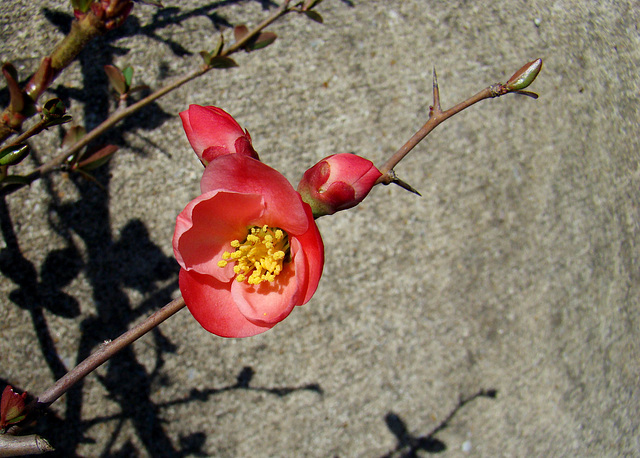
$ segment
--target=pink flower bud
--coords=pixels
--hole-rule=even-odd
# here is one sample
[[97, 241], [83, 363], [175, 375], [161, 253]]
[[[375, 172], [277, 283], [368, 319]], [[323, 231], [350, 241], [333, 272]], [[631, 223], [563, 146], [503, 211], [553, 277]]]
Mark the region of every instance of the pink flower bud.
[[302, 197], [312, 208], [314, 217], [332, 214], [338, 211], [353, 207], [360, 203], [368, 194], [377, 180], [382, 174], [371, 161], [353, 154], [343, 153], [330, 156], [322, 160], [306, 171], [298, 187], [298, 191]]
[[190, 105], [188, 110], [180, 113], [186, 135], [192, 147], [202, 162], [206, 165], [215, 158], [222, 155], [236, 153], [259, 159], [257, 153], [252, 146], [250, 134], [239, 125], [232, 116], [220, 108], [212, 106], [205, 107], [197, 105]]

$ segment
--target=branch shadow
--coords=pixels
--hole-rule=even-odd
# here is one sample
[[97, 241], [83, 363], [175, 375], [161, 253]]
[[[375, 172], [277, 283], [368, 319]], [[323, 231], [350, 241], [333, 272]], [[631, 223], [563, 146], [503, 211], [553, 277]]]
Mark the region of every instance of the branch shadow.
[[467, 397], [459, 399], [458, 403], [445, 419], [429, 432], [420, 436], [415, 436], [410, 433], [408, 427], [401, 417], [393, 412], [390, 412], [385, 415], [385, 421], [389, 430], [393, 433], [396, 438], [397, 442], [395, 449], [384, 455], [383, 458], [390, 458], [394, 457], [411, 458], [417, 457], [418, 452], [424, 452], [432, 454], [441, 453], [447, 450], [446, 444], [435, 436], [448, 427], [451, 421], [459, 411], [469, 403], [481, 397], [495, 399], [498, 392], [494, 389], [483, 389]]
[[[79, 197], [73, 202], [62, 203], [52, 180], [47, 177], [42, 178], [49, 202], [47, 212], [50, 228], [62, 242], [63, 248], [51, 249], [39, 267], [23, 254], [5, 197], [0, 197], [0, 229], [6, 245], [0, 251], [0, 271], [17, 286], [8, 296], [13, 303], [29, 312], [42, 354], [54, 379], [62, 377], [75, 362], [80, 362], [105, 340], [113, 338], [128, 330], [136, 320], [170, 301], [177, 288], [178, 267], [173, 258], [165, 255], [151, 239], [143, 220], [131, 219], [116, 234], [112, 229], [113, 222], [110, 215], [110, 163], [95, 171], [95, 177], [104, 190], [76, 175], [71, 175], [68, 186], [73, 186]], [[83, 420], [84, 382], [77, 383], [67, 394], [62, 415], [50, 411], [36, 426], [37, 431], [52, 442], [57, 450], [48, 456], [75, 457], [80, 444], [93, 443], [89, 429], [99, 422], [116, 421], [115, 432], [99, 456], [108, 457], [129, 456], [145, 453], [152, 456], [199, 456], [207, 435], [199, 430], [173, 443], [166, 431], [161, 410], [169, 405], [203, 401], [222, 392], [233, 390], [257, 390], [281, 397], [302, 389], [322, 394], [319, 385], [271, 388], [250, 386], [254, 369], [246, 368], [240, 373], [236, 384], [228, 387], [193, 390], [183, 398], [165, 404], [155, 404], [151, 398], [154, 389], [172, 383], [163, 370], [166, 354], [177, 351], [177, 344], [156, 328], [152, 333], [155, 356], [151, 370], [142, 362], [130, 346], [105, 364], [97, 377], [107, 392], [107, 399], [117, 404], [121, 413], [115, 418]], [[78, 57], [83, 79], [82, 90], [59, 85], [50, 90], [68, 106], [77, 100], [84, 103], [83, 121], [88, 132], [108, 117], [112, 101], [103, 67], [130, 51], [117, 41], [142, 33], [164, 46], [177, 56], [189, 56], [194, 53], [160, 34], [162, 28], [198, 16], [206, 16], [216, 28], [231, 27], [229, 23], [214, 11], [221, 6], [243, 2], [242, 0], [213, 2], [209, 5], [184, 12], [177, 8], [159, 9], [150, 25], [143, 25], [132, 15], [122, 27], [89, 44]], [[152, 103], [109, 133], [109, 142], [123, 147], [127, 144], [125, 134], [141, 130], [154, 130], [173, 117]], [[82, 320], [79, 326], [81, 335], [73, 362], [61, 357], [47, 319], [47, 313], [66, 319]], [[87, 313], [67, 287], [82, 274], [91, 289], [93, 308]], [[44, 8], [42, 13], [63, 32], [69, 28], [72, 20], [70, 15]], [[132, 424], [143, 450], [130, 441], [114, 449], [125, 423]], [[145, 298], [141, 303], [133, 304], [127, 290], [134, 290]], [[34, 149], [30, 157], [36, 166], [42, 163]], [[275, 2], [259, 1], [264, 9], [270, 8]], [[6, 103], [6, 91], [0, 91], [0, 99]]]

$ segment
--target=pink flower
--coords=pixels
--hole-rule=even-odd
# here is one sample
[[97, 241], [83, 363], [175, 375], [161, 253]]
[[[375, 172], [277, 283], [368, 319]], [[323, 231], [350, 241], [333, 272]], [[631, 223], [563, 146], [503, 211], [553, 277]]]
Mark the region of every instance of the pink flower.
[[180, 289], [187, 306], [198, 322], [207, 330], [222, 337], [245, 337], [262, 333], [287, 317], [294, 307], [308, 302], [317, 288], [321, 276], [324, 259], [324, 246], [310, 209], [283, 175], [257, 160], [242, 154], [227, 154], [212, 160], [206, 168], [201, 183], [202, 195], [190, 202], [177, 218], [173, 242], [175, 256], [182, 268], [179, 277]]
[[322, 160], [306, 171], [298, 186], [298, 191], [302, 196], [304, 201], [310, 204], [315, 217], [332, 214], [338, 211], [353, 207], [360, 203], [368, 194], [381, 174], [371, 161], [353, 154], [343, 153], [330, 156]]
[[258, 159], [258, 155], [252, 146], [250, 134], [247, 130], [243, 130], [233, 117], [219, 107], [209, 106], [190, 105], [188, 110], [180, 113], [186, 135], [192, 147], [198, 156], [205, 165], [217, 157], [226, 154], [237, 153]]

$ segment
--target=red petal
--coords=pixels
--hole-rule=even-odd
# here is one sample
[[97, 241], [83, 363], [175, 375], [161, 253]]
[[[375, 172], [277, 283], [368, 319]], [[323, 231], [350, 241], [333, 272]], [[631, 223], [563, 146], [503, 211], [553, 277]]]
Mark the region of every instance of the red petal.
[[272, 227], [279, 227], [291, 235], [303, 234], [308, 230], [309, 222], [300, 196], [282, 174], [259, 161], [243, 155], [232, 154], [218, 157], [206, 167], [201, 182], [201, 189], [203, 193], [214, 190], [222, 190], [240, 193], [262, 195], [265, 203], [265, 210], [259, 225], [266, 224]]
[[293, 262], [288, 264], [273, 282], [263, 282], [258, 285], [250, 285], [246, 282], [240, 282], [234, 281], [231, 286], [231, 294], [240, 312], [249, 320], [258, 325], [272, 326], [286, 318], [299, 301], [299, 288], [297, 274]]
[[188, 110], [180, 114], [187, 137], [192, 147], [198, 156], [202, 158], [203, 152], [208, 148], [217, 146], [222, 154], [235, 153], [235, 142], [238, 137], [246, 135], [236, 121], [230, 115], [220, 108], [211, 106], [207, 107], [196, 105], [190, 105]]
[[213, 191], [202, 195], [190, 202], [177, 218], [173, 241], [174, 253], [178, 262], [183, 268], [203, 274], [211, 275], [220, 281], [230, 281], [234, 275], [231, 263], [226, 268], [220, 268], [217, 264], [221, 259], [224, 251], [235, 251], [229, 244], [234, 239], [244, 240], [248, 229], [262, 214], [264, 207], [263, 200], [260, 195], [252, 194], [244, 194], [222, 191]]
[[194, 317], [207, 331], [222, 337], [247, 337], [259, 334], [271, 328], [274, 324], [260, 326], [251, 322], [239, 311], [232, 298], [230, 289], [232, 284], [219, 282], [211, 277], [200, 275], [181, 269], [179, 276], [180, 289], [187, 306]]
[[292, 253], [296, 244], [300, 244], [300, 251], [304, 253], [304, 261], [306, 262], [305, 277], [305, 282], [300, 286], [301, 296], [301, 300], [297, 305], [302, 305], [308, 302], [316, 291], [322, 274], [324, 262], [324, 245], [319, 231], [314, 221], [310, 205], [304, 204], [307, 215], [310, 220], [308, 231], [292, 240]]

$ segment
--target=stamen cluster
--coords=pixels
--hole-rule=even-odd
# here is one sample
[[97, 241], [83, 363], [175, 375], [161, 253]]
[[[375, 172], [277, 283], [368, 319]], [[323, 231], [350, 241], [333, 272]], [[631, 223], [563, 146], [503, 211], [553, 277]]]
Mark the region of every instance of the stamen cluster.
[[231, 261], [235, 261], [234, 271], [238, 282], [246, 281], [253, 286], [265, 281], [272, 282], [283, 269], [283, 263], [287, 257], [289, 250], [288, 235], [279, 228], [272, 228], [266, 225], [261, 227], [251, 227], [244, 242], [233, 240], [231, 246], [237, 249], [232, 253], [225, 251], [222, 258], [218, 263], [218, 267], [224, 267]]

